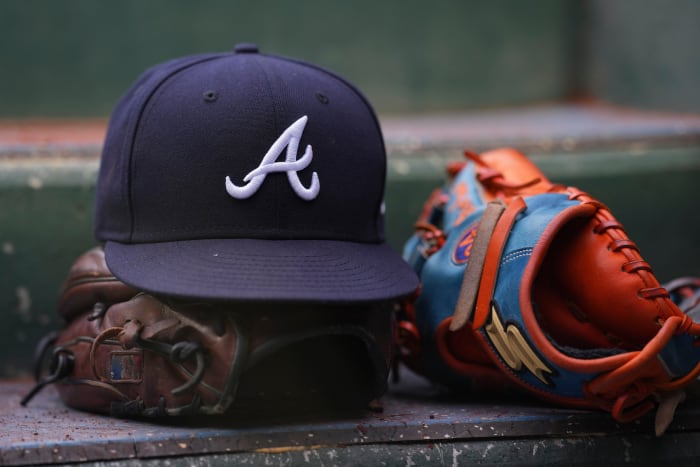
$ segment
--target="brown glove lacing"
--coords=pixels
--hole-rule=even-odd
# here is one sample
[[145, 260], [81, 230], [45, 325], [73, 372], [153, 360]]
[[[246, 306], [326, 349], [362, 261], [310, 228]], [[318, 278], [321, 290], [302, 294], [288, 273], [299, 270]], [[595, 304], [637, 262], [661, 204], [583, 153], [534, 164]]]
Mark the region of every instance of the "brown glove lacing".
[[[522, 183], [516, 183], [507, 181], [502, 173], [492, 168], [476, 153], [466, 150], [464, 156], [479, 166], [476, 176], [477, 180], [488, 190], [497, 195], [501, 195], [505, 197], [510, 197], [519, 194], [519, 191], [537, 184], [541, 182], [541, 178], [537, 177]], [[552, 185], [553, 190], [562, 185]]]
[[[648, 367], [647, 363], [658, 357], [659, 353], [667, 346], [674, 335], [689, 334], [700, 337], [700, 325], [693, 322], [689, 316], [682, 314], [669, 298], [669, 293], [657, 280], [650, 265], [641, 256], [636, 243], [629, 239], [621, 223], [614, 218], [607, 206], [596, 200], [586, 193], [574, 187], [565, 187], [570, 199], [595, 207], [594, 219], [597, 223], [593, 230], [594, 235], [607, 235], [609, 239], [608, 251], [625, 255], [626, 261], [621, 267], [622, 272], [637, 275], [645, 286], [636, 291], [640, 298], [654, 301], [659, 314], [656, 324], [661, 328], [656, 336], [639, 351], [629, 353], [629, 360], [612, 371], [605, 372], [593, 380], [585, 384], [583, 389], [589, 400], [596, 401], [600, 407], [611, 412], [613, 418], [620, 422], [628, 422], [636, 419], [655, 408], [657, 404], [652, 396], [672, 392], [684, 387], [700, 375], [700, 364], [696, 365], [689, 373], [678, 379], [665, 383], [645, 380], [644, 372]], [[562, 186], [555, 186], [551, 191], [562, 191]]]
[[[641, 257], [637, 244], [628, 238], [621, 223], [614, 218], [607, 206], [596, 200], [586, 193], [574, 187], [565, 187], [559, 184], [552, 184], [547, 191], [552, 192], [565, 192], [569, 194], [569, 199], [596, 207], [595, 218], [598, 223], [593, 230], [594, 234], [608, 235], [610, 239], [608, 250], [625, 255], [627, 262], [623, 264], [622, 271], [628, 273], [636, 273], [646, 286], [637, 291], [640, 298], [655, 300], [661, 316], [657, 324], [661, 325], [669, 316], [674, 316], [676, 307], [670, 302], [668, 292], [660, 284], [654, 275], [651, 266]], [[477, 174], [478, 181], [487, 189], [492, 192], [497, 193], [507, 198], [517, 196], [520, 190], [534, 185], [540, 182], [541, 178], [535, 178], [525, 183], [517, 184], [508, 181], [504, 178], [503, 174], [487, 165], [478, 154], [468, 151], [464, 151], [465, 157], [475, 162], [479, 167]], [[448, 167], [448, 172], [453, 176], [464, 166], [465, 162], [459, 162]], [[689, 319], [688, 329], [693, 328], [693, 334], [700, 335], [700, 325], [694, 325]]]
[[628, 273], [636, 273], [646, 286], [638, 290], [638, 294], [641, 298], [650, 299], [657, 299], [657, 307], [661, 315], [665, 317], [674, 315], [670, 309], [669, 294], [659, 283], [653, 274], [651, 266], [641, 257], [637, 245], [627, 237], [622, 225], [613, 217], [607, 207], [584, 192], [572, 187], [567, 188], [570, 199], [579, 201], [583, 204], [589, 204], [596, 207], [595, 217], [598, 223], [594, 228], [593, 233], [601, 235], [607, 235], [610, 239], [608, 250], [625, 255], [627, 262], [623, 264], [622, 271]]

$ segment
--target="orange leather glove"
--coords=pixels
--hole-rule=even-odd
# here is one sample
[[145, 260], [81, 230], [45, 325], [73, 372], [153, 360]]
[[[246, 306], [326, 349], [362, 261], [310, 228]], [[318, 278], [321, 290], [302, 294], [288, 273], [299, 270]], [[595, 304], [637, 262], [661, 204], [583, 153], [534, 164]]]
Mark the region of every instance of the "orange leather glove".
[[[416, 225], [416, 233], [407, 242], [403, 256], [421, 276], [422, 287], [414, 302], [408, 305], [402, 316], [399, 338], [403, 360], [416, 371], [432, 379], [463, 390], [500, 391], [520, 390], [561, 406], [606, 409], [619, 421], [634, 420], [666, 400], [675, 408], [680, 390], [695, 381], [700, 371], [700, 326], [687, 316], [661, 284], [623, 228], [605, 205], [578, 189], [552, 183], [525, 155], [506, 147], [479, 155], [466, 151], [466, 161], [448, 165], [449, 182], [431, 194]], [[657, 422], [657, 431], [662, 432], [670, 420], [668, 416]]]

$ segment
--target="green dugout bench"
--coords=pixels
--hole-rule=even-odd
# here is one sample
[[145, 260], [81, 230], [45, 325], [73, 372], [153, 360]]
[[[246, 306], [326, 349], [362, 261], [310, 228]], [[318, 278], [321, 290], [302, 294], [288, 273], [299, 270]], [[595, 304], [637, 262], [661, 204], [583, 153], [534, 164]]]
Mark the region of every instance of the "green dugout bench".
[[[65, 408], [51, 386], [24, 408], [18, 403], [30, 388], [34, 346], [41, 336], [60, 325], [54, 307], [64, 275], [77, 255], [94, 244], [91, 236], [92, 202], [105, 121], [5, 123], [0, 129], [0, 349], [0, 465], [72, 464], [101, 465], [344, 465], [593, 464], [648, 464], [692, 462], [700, 456], [700, 402], [691, 399], [682, 406], [665, 436], [655, 439], [651, 417], [628, 425], [617, 425], [607, 414], [553, 408], [528, 401], [466, 400], [445, 393], [404, 369], [384, 399], [382, 411], [323, 419], [277, 419], [162, 425], [96, 416]], [[445, 162], [460, 159], [463, 149], [482, 150], [505, 145], [516, 147], [530, 154], [551, 179], [580, 187], [609, 205], [663, 282], [679, 275], [700, 275], [700, 220], [696, 217], [697, 181], [700, 177], [700, 116], [638, 111], [612, 106], [567, 104], [458, 114], [381, 118], [388, 150], [387, 229], [391, 245], [400, 250], [428, 193], [443, 180]]]
[[95, 244], [92, 236], [93, 194], [107, 117], [118, 97], [143, 69], [160, 61], [194, 52], [224, 50], [237, 41], [256, 41], [263, 51], [302, 58], [337, 71], [363, 90], [378, 110], [388, 150], [387, 231], [391, 245], [400, 251], [429, 192], [444, 179], [445, 162], [460, 159], [462, 151], [512, 146], [528, 153], [552, 180], [580, 187], [609, 206], [662, 282], [683, 275], [700, 276], [700, 217], [698, 211], [700, 168], [700, 61], [698, 57], [700, 3], [693, 0], [541, 0], [533, 3], [486, 0], [356, 0], [349, 2], [263, 0], [254, 2], [163, 0], [84, 1], [4, 0], [0, 6], [0, 370], [0, 465], [70, 464], [103, 466], [280, 465], [436, 466], [443, 465], [693, 465], [700, 463], [700, 395], [682, 404], [664, 437], [655, 438], [652, 417], [621, 426], [605, 413], [559, 409], [525, 400], [467, 400], [447, 393], [405, 370], [383, 399], [383, 409], [345, 416], [199, 422], [164, 425], [90, 415], [64, 407], [53, 387], [46, 388], [25, 408], [19, 402], [32, 386], [33, 354], [37, 340], [60, 325], [55, 307], [63, 279], [76, 256]]

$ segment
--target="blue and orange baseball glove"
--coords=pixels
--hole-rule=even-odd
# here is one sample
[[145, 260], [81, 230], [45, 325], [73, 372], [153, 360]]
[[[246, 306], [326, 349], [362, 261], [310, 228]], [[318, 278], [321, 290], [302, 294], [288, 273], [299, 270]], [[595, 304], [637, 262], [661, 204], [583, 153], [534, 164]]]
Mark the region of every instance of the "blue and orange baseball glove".
[[448, 165], [449, 182], [431, 194], [416, 225], [416, 232], [407, 242], [403, 256], [421, 276], [422, 290], [401, 315], [399, 338], [402, 360], [416, 372], [449, 386], [472, 391], [523, 391], [565, 407], [602, 409], [610, 412], [617, 421], [630, 421], [657, 407], [657, 434], [666, 430], [684, 388], [695, 381], [700, 371], [700, 326], [684, 313], [697, 305], [699, 282], [693, 279], [674, 284], [672, 293], [662, 286], [618, 221], [602, 203], [576, 188], [554, 184], [524, 155], [512, 149], [500, 149], [477, 155], [466, 151], [466, 161]]

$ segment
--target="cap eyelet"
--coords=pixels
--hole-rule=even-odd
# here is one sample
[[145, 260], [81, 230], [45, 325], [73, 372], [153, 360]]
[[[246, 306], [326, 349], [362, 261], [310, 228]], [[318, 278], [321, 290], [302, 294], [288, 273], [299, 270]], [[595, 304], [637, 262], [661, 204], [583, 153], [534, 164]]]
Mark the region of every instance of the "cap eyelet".
[[212, 102], [216, 101], [218, 97], [218, 93], [216, 91], [212, 90], [208, 90], [203, 93], [203, 97], [204, 101], [208, 102]]
[[321, 103], [324, 104], [328, 104], [329, 100], [327, 96], [324, 94], [320, 92], [317, 92], [316, 95], [317, 100]]

